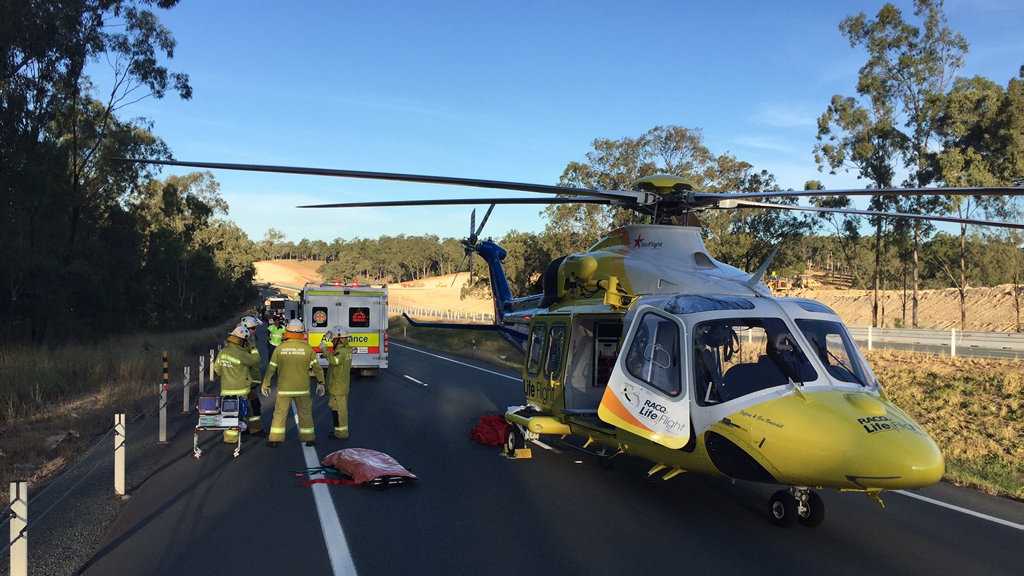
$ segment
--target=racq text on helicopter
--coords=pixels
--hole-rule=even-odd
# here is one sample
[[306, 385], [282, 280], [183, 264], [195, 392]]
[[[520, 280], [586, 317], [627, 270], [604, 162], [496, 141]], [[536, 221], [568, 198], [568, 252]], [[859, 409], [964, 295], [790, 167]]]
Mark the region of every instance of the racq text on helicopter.
[[[785, 486], [770, 498], [768, 513], [774, 523], [817, 525], [824, 519], [824, 504], [812, 487], [864, 493], [880, 503], [883, 490], [926, 487], [941, 480], [945, 464], [937, 444], [916, 422], [891, 402], [839, 317], [826, 306], [813, 300], [774, 297], [761, 280], [771, 261], [770, 257], [752, 275], [713, 259], [706, 250], [698, 227], [688, 225], [701, 210], [747, 208], [793, 210], [945, 221], [1021, 229], [1024, 224], [947, 217], [769, 203], [764, 199], [843, 195], [1020, 195], [1024, 190], [1010, 187], [869, 189], [818, 191], [706, 193], [692, 190], [681, 177], [657, 175], [639, 179], [630, 190], [602, 190], [498, 181], [346, 170], [198, 162], [135, 160], [154, 164], [443, 184], [542, 193], [548, 197], [451, 199], [323, 204], [303, 208], [491, 204], [478, 228], [472, 217], [469, 237], [463, 241], [468, 256], [474, 250], [487, 262], [497, 315], [494, 326], [411, 322], [420, 326], [497, 331], [526, 353], [522, 373], [526, 404], [509, 408], [505, 418], [514, 425], [506, 450], [511, 455], [541, 435], [574, 435], [602, 447], [602, 455], [634, 454], [654, 463], [648, 475], [662, 474], [665, 480], [688, 471]], [[652, 222], [617, 228], [585, 252], [556, 259], [546, 268], [543, 294], [513, 298], [502, 267], [505, 251], [493, 241], [478, 238], [496, 204], [592, 203], [632, 209]]]

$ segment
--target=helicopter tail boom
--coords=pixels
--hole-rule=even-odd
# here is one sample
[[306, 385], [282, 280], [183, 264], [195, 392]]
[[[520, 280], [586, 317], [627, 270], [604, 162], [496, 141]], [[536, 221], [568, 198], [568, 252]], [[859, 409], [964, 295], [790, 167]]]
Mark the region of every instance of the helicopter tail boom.
[[420, 322], [403, 313], [403, 317], [411, 326], [419, 328], [428, 328], [451, 329], [481, 331], [496, 332], [504, 339], [521, 351], [525, 350], [526, 335], [501, 325], [495, 324], [443, 323], [445, 322]]

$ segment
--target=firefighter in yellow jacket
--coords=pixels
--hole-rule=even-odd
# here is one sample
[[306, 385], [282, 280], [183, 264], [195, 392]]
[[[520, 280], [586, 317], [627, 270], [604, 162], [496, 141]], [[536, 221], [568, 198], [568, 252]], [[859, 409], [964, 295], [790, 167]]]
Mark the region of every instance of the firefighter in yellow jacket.
[[332, 333], [328, 332], [324, 338], [330, 342], [325, 349], [329, 369], [327, 381], [327, 386], [329, 397], [329, 406], [332, 411], [335, 437], [341, 439], [349, 438], [348, 405], [352, 359], [351, 350], [348, 345], [348, 334], [340, 329]]
[[[259, 357], [251, 354], [247, 348], [251, 333], [244, 325], [238, 324], [227, 338], [226, 344], [216, 357], [213, 368], [214, 373], [220, 380], [221, 396], [237, 396], [243, 399], [249, 395], [252, 385], [259, 382]], [[238, 431], [232, 430], [225, 430], [223, 440], [227, 443], [238, 443]]]
[[[247, 430], [250, 434], [259, 435], [262, 431], [262, 407], [259, 394], [257, 388], [260, 384], [260, 380], [258, 376], [253, 382], [246, 398], [248, 403]], [[247, 348], [250, 354], [256, 358], [258, 367], [262, 368], [262, 359], [258, 348], [256, 328], [262, 324], [255, 316], [249, 315], [241, 318], [241, 324], [245, 326], [250, 331], [250, 336], [247, 341]]]
[[268, 438], [268, 446], [277, 446], [285, 439], [286, 423], [290, 405], [294, 402], [299, 421], [299, 439], [309, 445], [313, 445], [315, 441], [315, 431], [312, 415], [312, 405], [309, 382], [311, 372], [318, 382], [317, 393], [321, 397], [325, 394], [324, 376], [316, 355], [305, 339], [304, 327], [301, 321], [293, 319], [288, 322], [282, 344], [275, 349], [272, 355], [262, 382], [261, 390], [264, 396], [269, 396], [273, 376], [277, 373], [278, 393]]

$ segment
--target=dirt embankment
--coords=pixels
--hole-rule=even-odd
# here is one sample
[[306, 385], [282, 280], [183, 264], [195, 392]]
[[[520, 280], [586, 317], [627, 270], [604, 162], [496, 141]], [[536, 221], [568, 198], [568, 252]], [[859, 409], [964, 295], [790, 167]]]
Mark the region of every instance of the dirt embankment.
[[255, 261], [256, 276], [254, 280], [258, 283], [265, 283], [290, 286], [301, 287], [308, 282], [317, 282], [321, 280], [321, 276], [318, 270], [324, 263], [319, 261], [281, 260]]
[[[969, 288], [966, 297], [967, 331], [1016, 332], [1016, 314], [1012, 284], [992, 287]], [[871, 324], [872, 295], [871, 290], [797, 289], [782, 294], [815, 299], [831, 307], [851, 326], [867, 326]], [[960, 328], [959, 294], [956, 289], [919, 290], [919, 327], [931, 329]], [[884, 327], [895, 327], [902, 324], [903, 312], [903, 291], [889, 290], [881, 292], [880, 303], [884, 308]], [[907, 321], [905, 326], [909, 327], [911, 314], [911, 293], [907, 291]]]
[[462, 288], [468, 279], [468, 272], [459, 274], [434, 277], [409, 282], [389, 284], [389, 300], [392, 305], [408, 307], [420, 307], [441, 310], [454, 310], [472, 313], [493, 313], [494, 309], [491, 298], [466, 297], [465, 299], [460, 298]]
[[[466, 272], [455, 275], [448, 275], [389, 285], [391, 305], [484, 313], [493, 312], [492, 299], [475, 297], [460, 298], [461, 289], [468, 278]], [[1003, 285], [994, 287], [969, 288], [967, 294], [967, 331], [1016, 331], [1016, 314], [1012, 285]], [[836, 289], [793, 289], [779, 294], [803, 297], [818, 300], [831, 307], [851, 326], [868, 326], [871, 322], [872, 294], [870, 290]], [[930, 329], [960, 328], [959, 297], [955, 289], [923, 290], [919, 292], [919, 327]], [[256, 263], [257, 281], [294, 286], [321, 280], [318, 269], [323, 263], [315, 261], [274, 260]], [[895, 327], [902, 324], [902, 290], [882, 291], [881, 303], [884, 308], [884, 327]], [[910, 323], [911, 308], [909, 290], [907, 296], [907, 327]]]
[[[389, 303], [395, 306], [426, 308], [436, 310], [454, 310], [475, 313], [493, 313], [493, 307], [491, 299], [468, 297], [464, 299], [460, 298], [462, 287], [468, 279], [468, 273], [460, 273], [400, 283], [389, 284]], [[302, 287], [305, 283], [322, 281], [322, 277], [318, 271], [323, 262], [316, 261], [273, 260], [256, 262], [256, 282], [285, 286]]]

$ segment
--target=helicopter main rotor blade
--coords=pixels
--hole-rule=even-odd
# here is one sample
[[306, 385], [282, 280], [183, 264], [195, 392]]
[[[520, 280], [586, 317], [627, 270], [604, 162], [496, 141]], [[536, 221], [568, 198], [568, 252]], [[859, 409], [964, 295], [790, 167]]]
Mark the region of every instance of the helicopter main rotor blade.
[[735, 202], [738, 207], [744, 207], [788, 210], [856, 215], [876, 217], [903, 218], [921, 220], [935, 221], [975, 225], [1020, 229], [1024, 229], [1024, 223], [1003, 222], [934, 215], [888, 212], [852, 209], [830, 208], [777, 204], [739, 200]]
[[904, 188], [864, 189], [808, 190], [802, 191], [742, 192], [728, 192], [718, 193], [698, 192], [694, 194], [696, 198], [703, 200], [708, 199], [742, 199], [835, 196], [939, 196], [962, 195], [985, 196], [1018, 195], [1024, 195], [1024, 187], [1018, 186], [1003, 186], [1001, 187], [926, 187]]
[[296, 206], [300, 208], [343, 208], [366, 207], [391, 207], [441, 205], [473, 205], [486, 204], [497, 205], [564, 204], [580, 203], [585, 204], [603, 204], [610, 205], [619, 203], [603, 198], [583, 197], [561, 198], [484, 198], [419, 200], [366, 202], [334, 203]]
[[482, 220], [480, 225], [473, 234], [474, 239], [478, 238], [491, 214], [496, 204], [491, 203], [488, 208]]
[[267, 165], [147, 159], [122, 158], [118, 160], [129, 162], [173, 166], [273, 173], [313, 175], [378, 180], [410, 182], [532, 192], [551, 194], [595, 197], [632, 202], [648, 201], [649, 193], [614, 190], [601, 190], [550, 185], [481, 179], [354, 170]]

